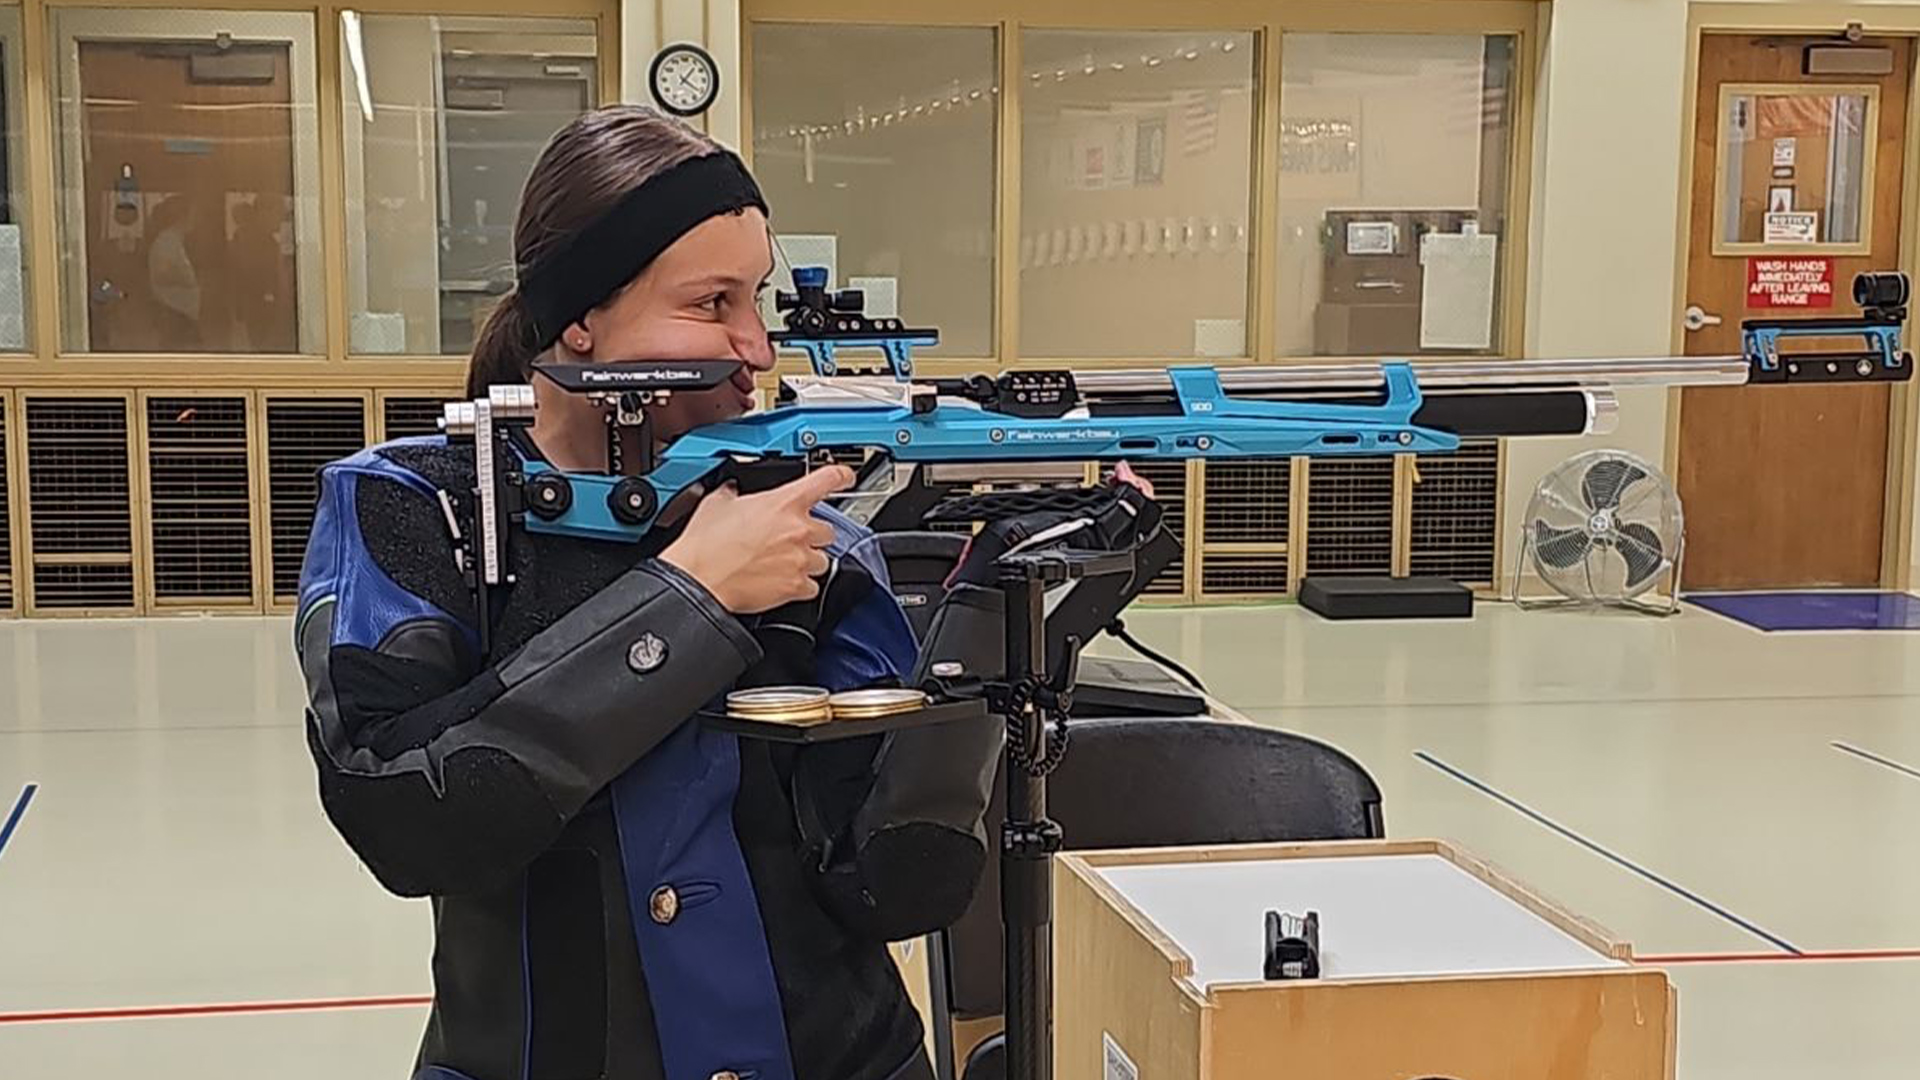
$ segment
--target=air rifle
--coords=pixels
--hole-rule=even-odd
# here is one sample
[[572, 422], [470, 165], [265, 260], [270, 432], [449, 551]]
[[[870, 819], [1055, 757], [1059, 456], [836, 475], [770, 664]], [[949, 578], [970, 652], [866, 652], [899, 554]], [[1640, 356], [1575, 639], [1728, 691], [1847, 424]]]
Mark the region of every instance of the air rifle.
[[[1914, 362], [1901, 343], [1909, 286], [1904, 274], [1861, 274], [1853, 286], [1860, 316], [1746, 321], [1742, 355], [1610, 360], [1406, 360], [1225, 368], [1196, 364], [1109, 371], [1019, 370], [961, 378], [919, 378], [913, 372], [911, 349], [938, 342], [938, 332], [865, 316], [858, 292], [825, 290], [825, 272], [803, 268], [795, 273], [799, 292], [776, 295], [787, 329], [772, 335], [776, 344], [807, 352], [814, 374], [784, 378], [774, 407], [693, 430], [656, 451], [649, 412], [678, 393], [721, 387], [738, 367], [738, 360], [536, 363], [535, 374], [606, 408], [610, 468], [605, 472], [563, 471], [507, 453], [506, 431], [534, 419], [529, 386], [498, 386], [484, 399], [447, 405], [443, 426], [449, 437], [474, 439], [480, 463], [477, 570], [485, 584], [499, 584], [499, 546], [513, 521], [534, 532], [636, 542], [653, 526], [662, 508], [691, 486], [735, 482], [743, 493], [773, 487], [838, 454], [871, 450], [899, 465], [1010, 464], [1160, 459], [1314, 457], [1450, 452], [1466, 437], [1606, 434], [1614, 430], [1618, 387], [1778, 385], [1909, 380]], [[836, 347], [879, 348], [889, 361], [885, 371], [849, 373], [838, 362]], [[1781, 346], [1792, 338], [1859, 338], [1859, 349], [1790, 355]]]

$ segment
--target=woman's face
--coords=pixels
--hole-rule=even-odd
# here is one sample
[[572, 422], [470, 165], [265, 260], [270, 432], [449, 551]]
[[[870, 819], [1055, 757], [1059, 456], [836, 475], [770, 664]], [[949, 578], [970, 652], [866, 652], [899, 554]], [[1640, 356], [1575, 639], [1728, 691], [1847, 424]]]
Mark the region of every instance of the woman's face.
[[[668, 442], [692, 428], [741, 415], [755, 405], [755, 375], [772, 369], [775, 357], [759, 312], [759, 296], [774, 268], [766, 217], [755, 207], [743, 212], [716, 216], [688, 231], [618, 294], [565, 331], [555, 349], [557, 358], [576, 361], [667, 360], [742, 360], [731, 381], [709, 391], [675, 393], [668, 403], [652, 408], [655, 439]], [[604, 411], [544, 380], [536, 380], [540, 412], [571, 431], [557, 432], [564, 439], [604, 439]]]

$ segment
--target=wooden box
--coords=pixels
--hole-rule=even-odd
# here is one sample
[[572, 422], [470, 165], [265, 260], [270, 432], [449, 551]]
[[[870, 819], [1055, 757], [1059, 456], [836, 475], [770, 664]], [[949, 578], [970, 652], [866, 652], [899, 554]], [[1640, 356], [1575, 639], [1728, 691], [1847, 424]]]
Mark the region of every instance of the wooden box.
[[[1664, 971], [1633, 966], [1629, 947], [1531, 893], [1492, 867], [1440, 841], [1251, 846], [1063, 855], [1056, 864], [1054, 1061], [1058, 1080], [1419, 1080], [1425, 1078], [1560, 1080], [1671, 1080], [1674, 1068], [1675, 996]], [[1315, 980], [1264, 981], [1264, 915], [1269, 910], [1320, 913], [1322, 976]]]

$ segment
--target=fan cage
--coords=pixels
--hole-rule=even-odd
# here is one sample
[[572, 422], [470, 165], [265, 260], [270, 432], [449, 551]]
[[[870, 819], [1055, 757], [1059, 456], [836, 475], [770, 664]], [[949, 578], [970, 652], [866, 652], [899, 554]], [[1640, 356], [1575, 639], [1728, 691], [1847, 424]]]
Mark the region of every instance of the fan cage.
[[[1515, 568], [1514, 595], [1522, 607], [1561, 605], [1625, 608], [1668, 616], [1679, 611], [1679, 586], [1685, 554], [1684, 518], [1674, 483], [1660, 468], [1634, 454], [1617, 450], [1591, 450], [1567, 458], [1537, 480], [1520, 523], [1520, 558]], [[1548, 599], [1530, 598], [1523, 591], [1522, 573], [1531, 573], [1556, 596]], [[1612, 522], [1600, 532], [1593, 531], [1604, 517]], [[1564, 545], [1578, 549], [1552, 554]], [[1656, 601], [1664, 590], [1665, 602]]]

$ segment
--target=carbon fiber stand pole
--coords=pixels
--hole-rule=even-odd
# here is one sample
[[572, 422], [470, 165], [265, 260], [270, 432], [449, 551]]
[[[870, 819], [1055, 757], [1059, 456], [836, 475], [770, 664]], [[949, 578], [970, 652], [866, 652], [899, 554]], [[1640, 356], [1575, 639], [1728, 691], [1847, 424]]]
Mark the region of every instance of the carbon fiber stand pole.
[[[1005, 771], [1008, 797], [1002, 856], [1002, 907], [1005, 932], [1006, 1008], [1008, 1075], [1012, 1080], [1050, 1080], [1052, 980], [1051, 956], [1051, 855], [1061, 847], [1060, 827], [1046, 818], [1046, 779], [1027, 766], [1045, 759], [1048, 714], [1045, 705], [1035, 701], [1023, 717], [1010, 714]], [[1001, 583], [1005, 601], [1008, 685], [1044, 685], [1046, 664], [1044, 591], [1040, 565], [1003, 565]]]

